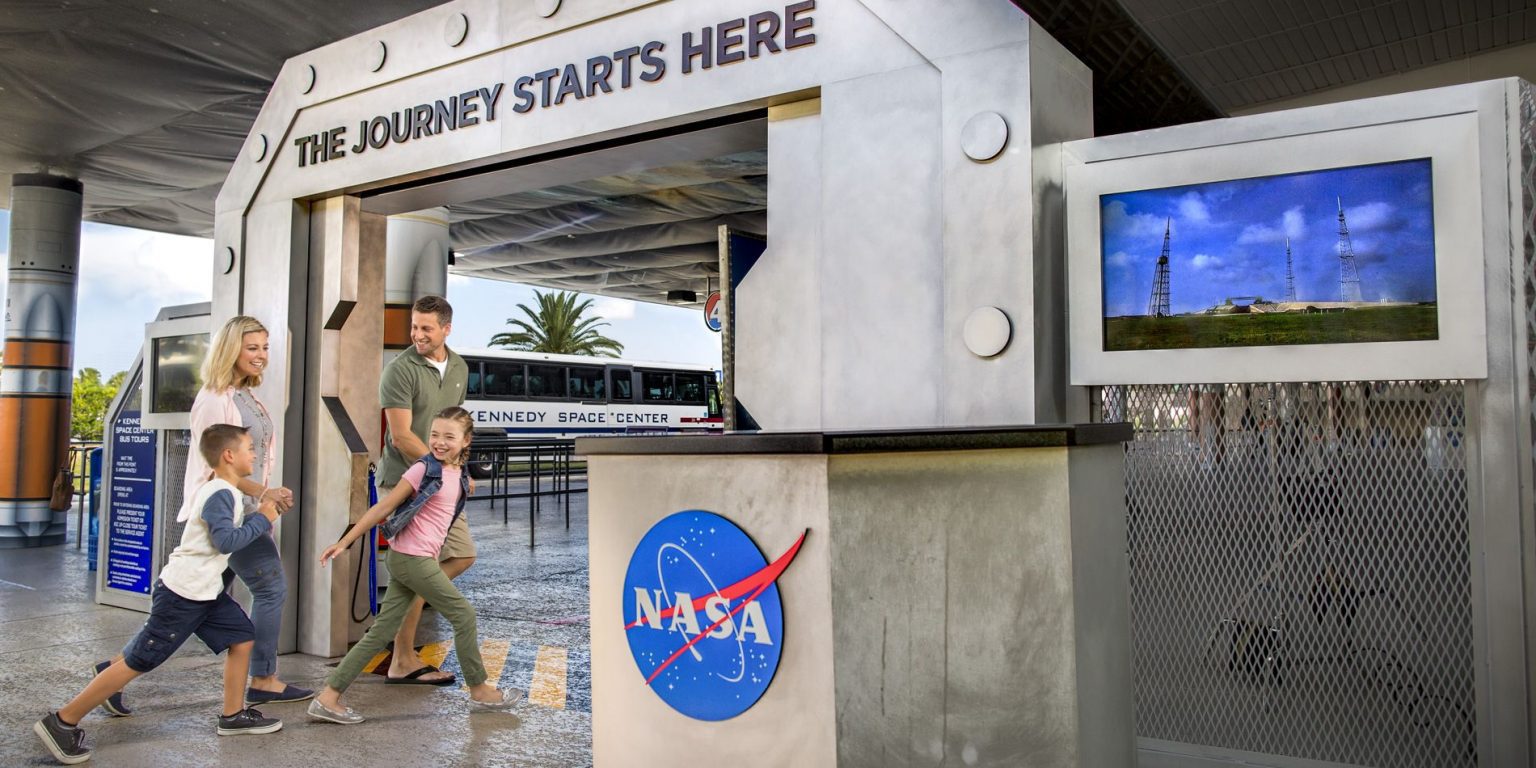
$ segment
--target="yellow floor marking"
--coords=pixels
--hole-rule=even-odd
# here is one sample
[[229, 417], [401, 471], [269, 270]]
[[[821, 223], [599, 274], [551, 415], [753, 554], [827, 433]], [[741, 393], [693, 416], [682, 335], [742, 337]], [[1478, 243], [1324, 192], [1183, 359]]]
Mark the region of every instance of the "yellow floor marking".
[[563, 647], [544, 646], [540, 647], [536, 658], [534, 671], [529, 693], [529, 701], [541, 706], [564, 709], [566, 700], [567, 664], [567, 650]]
[[498, 684], [503, 672], [510, 649], [510, 641], [504, 640], [481, 640], [479, 650], [487, 673], [487, 681], [493, 684]]
[[387, 650], [378, 653], [368, 662], [364, 666], [364, 672], [370, 674], [376, 672], [378, 666], [386, 659], [390, 657], [391, 652]]
[[449, 651], [452, 647], [452, 639], [426, 644], [418, 653], [424, 664], [441, 667]]

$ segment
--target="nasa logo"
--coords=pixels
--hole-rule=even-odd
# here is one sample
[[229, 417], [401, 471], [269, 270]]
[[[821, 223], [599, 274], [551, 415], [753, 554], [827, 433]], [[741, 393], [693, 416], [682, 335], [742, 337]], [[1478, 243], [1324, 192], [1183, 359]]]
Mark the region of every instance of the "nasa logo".
[[625, 632], [631, 653], [647, 685], [666, 703], [680, 713], [699, 720], [718, 721], [735, 717], [753, 706], [770, 685], [782, 653], [783, 613], [776, 581], [792, 561], [805, 539], [805, 532], [771, 565], [747, 534], [726, 518], [700, 509], [674, 513], [654, 525], [635, 548], [626, 573], [623, 599]]

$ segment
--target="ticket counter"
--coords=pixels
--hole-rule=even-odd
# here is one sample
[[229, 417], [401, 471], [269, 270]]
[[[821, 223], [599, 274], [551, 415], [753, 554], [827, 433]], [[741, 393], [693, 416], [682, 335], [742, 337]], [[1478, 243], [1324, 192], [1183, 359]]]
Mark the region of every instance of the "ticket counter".
[[576, 451], [589, 459], [593, 712], [593, 755], [597, 766], [658, 765], [684, 754], [738, 766], [878, 766], [899, 764], [1129, 766], [1134, 760], [1122, 444], [1132, 434], [1127, 424], [979, 429], [580, 439]]

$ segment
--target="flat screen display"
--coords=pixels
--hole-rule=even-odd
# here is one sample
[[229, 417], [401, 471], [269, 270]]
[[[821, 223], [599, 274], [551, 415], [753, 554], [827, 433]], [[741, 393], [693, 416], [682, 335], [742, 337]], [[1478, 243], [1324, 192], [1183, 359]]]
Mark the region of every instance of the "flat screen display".
[[152, 413], [188, 413], [201, 386], [200, 368], [209, 344], [209, 333], [153, 338], [152, 401]]
[[1104, 351], [1120, 351], [1435, 340], [1439, 338], [1432, 162], [1426, 158], [1105, 194], [1099, 196]]

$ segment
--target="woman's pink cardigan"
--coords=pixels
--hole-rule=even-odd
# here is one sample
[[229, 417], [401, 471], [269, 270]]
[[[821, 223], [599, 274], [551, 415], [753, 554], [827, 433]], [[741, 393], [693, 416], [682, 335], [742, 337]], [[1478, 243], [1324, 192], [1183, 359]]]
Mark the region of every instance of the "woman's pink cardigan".
[[[198, 490], [212, 477], [212, 471], [198, 449], [199, 440], [204, 430], [213, 425], [221, 423], [242, 426], [242, 418], [234, 399], [235, 388], [229, 388], [217, 393], [205, 387], [199, 390], [190, 413], [191, 447], [188, 454], [184, 485], [184, 500], [177, 517], [178, 522], [185, 522], [193, 516], [191, 503]], [[271, 435], [265, 448], [264, 472], [260, 480], [263, 486], [268, 486], [275, 460], [275, 435]], [[250, 390], [253, 399], [265, 410], [264, 406], [256, 396], [254, 390]]]

